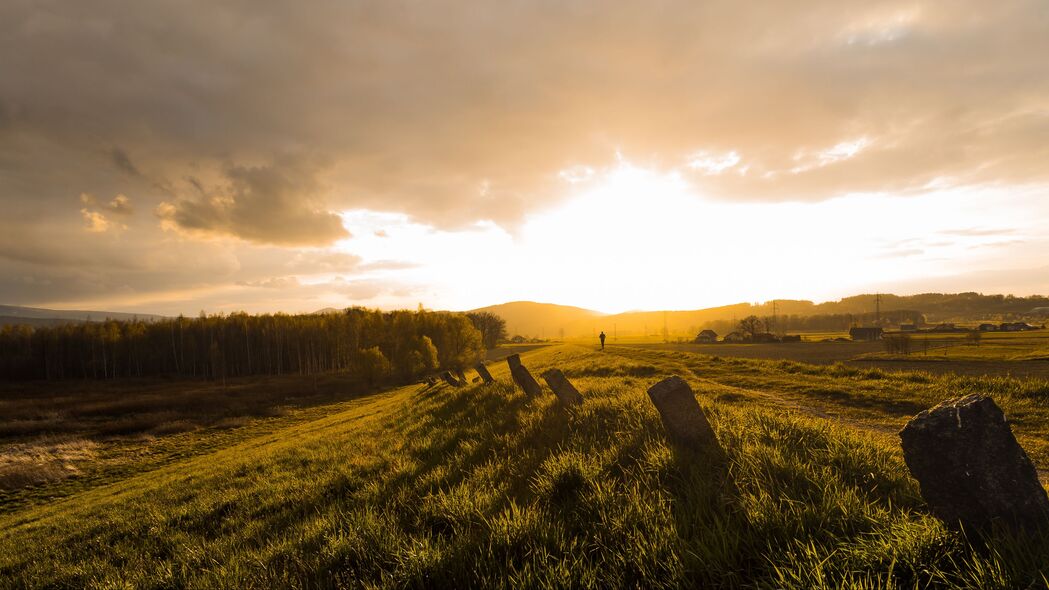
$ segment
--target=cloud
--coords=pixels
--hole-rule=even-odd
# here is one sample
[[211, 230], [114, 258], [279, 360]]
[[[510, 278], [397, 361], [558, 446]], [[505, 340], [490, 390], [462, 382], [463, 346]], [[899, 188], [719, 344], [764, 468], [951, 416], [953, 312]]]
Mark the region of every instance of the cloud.
[[[207, 288], [280, 276], [369, 272], [354, 255], [328, 256], [318, 251], [348, 236], [338, 215], [347, 209], [399, 213], [441, 231], [491, 219], [506, 229], [595, 184], [622, 161], [679, 174], [704, 198], [746, 202], [819, 201], [854, 192], [906, 198], [950, 186], [1033, 187], [1049, 185], [1049, 34], [1049, 7], [1037, 0], [874, 3], [809, 0], [798, 3], [666, 0], [651, 4], [585, 1], [554, 5], [532, 2], [361, 3], [319, 0], [307, 11], [274, 0], [161, 3], [100, 1], [86, 3], [0, 2], [0, 189], [7, 219], [0, 219], [0, 259], [21, 287], [0, 292], [31, 299], [30, 285], [51, 284], [36, 295], [50, 298], [57, 286], [77, 294]], [[132, 223], [135, 208], [154, 212], [159, 223]], [[68, 203], [82, 193], [92, 196], [73, 211]], [[1006, 202], [995, 196], [985, 204], [989, 213]]]
[[962, 229], [950, 230], [938, 232], [940, 234], [954, 236], [971, 237], [1005, 236], [1014, 234], [1016, 230], [1009, 228], [966, 228]]
[[111, 156], [113, 163], [117, 168], [119, 170], [131, 176], [142, 176], [142, 174], [134, 165], [127, 154], [120, 148], [114, 147], [111, 151]]
[[380, 295], [386, 294], [398, 297], [405, 297], [420, 292], [420, 287], [382, 280], [370, 279], [348, 280], [338, 277], [330, 282], [317, 286], [338, 293], [353, 302], [362, 302], [374, 299]]
[[[1042, 99], [1049, 90], [1049, 35], [1045, 34], [1046, 6], [1030, 0], [1005, 1], [986, 11], [984, 4], [808, 2], [801, 5], [665, 2], [656, 9], [629, 3], [584, 2], [552, 9], [540, 3], [453, 3], [406, 8], [396, 3], [370, 6], [323, 0], [306, 12], [274, 2], [230, 1], [216, 13], [189, 5], [95, 3], [56, 10], [30, 2], [8, 6], [0, 25], [0, 50], [7, 58], [0, 91], [23, 132], [75, 145], [108, 142], [111, 162], [120, 174], [135, 176], [148, 169], [165, 178], [195, 178], [227, 168], [235, 179], [279, 154], [307, 146], [332, 162], [320, 175], [333, 189], [325, 206], [289, 207], [289, 198], [265, 198], [233, 210], [206, 200], [176, 199], [176, 224], [190, 228], [282, 243], [322, 242], [340, 235], [328, 211], [356, 207], [403, 212], [447, 228], [489, 218], [506, 225], [566, 194], [570, 183], [558, 175], [565, 170], [600, 170], [616, 164], [616, 151], [632, 161], [680, 170], [707, 194], [731, 200], [819, 200], [850, 192], [914, 191], [936, 180], [954, 183], [1049, 182], [1049, 114]], [[287, 229], [268, 226], [263, 218], [291, 213]], [[862, 150], [844, 149], [863, 138]], [[228, 22], [249, 23], [231, 32]]]
[[154, 211], [166, 227], [190, 232], [231, 236], [254, 242], [294, 246], [325, 245], [349, 236], [337, 214], [325, 209], [319, 196], [323, 189], [315, 176], [315, 166], [300, 160], [287, 160], [259, 166], [232, 165], [225, 170], [226, 185], [206, 194], [161, 203]]
[[236, 283], [243, 286], [256, 287], [270, 289], [295, 289], [302, 286], [299, 280], [295, 277], [273, 277], [262, 280], [244, 281]]
[[120, 216], [131, 216], [134, 212], [130, 199], [126, 195], [120, 194], [116, 195], [109, 203], [102, 204], [93, 194], [87, 193], [81, 193], [79, 198], [82, 204], [95, 208], [100, 208], [109, 213]]
[[349, 273], [361, 269], [361, 257], [346, 252], [326, 250], [305, 250], [296, 252], [285, 264], [286, 268], [297, 273]]
[[360, 271], [389, 270], [403, 270], [407, 269], [418, 268], [419, 264], [407, 261], [393, 260], [379, 260], [367, 263], [360, 266]]
[[98, 212], [89, 210], [85, 208], [80, 210], [82, 216], [84, 220], [86, 231], [94, 233], [103, 233], [110, 229], [111, 224], [107, 218], [102, 214]]

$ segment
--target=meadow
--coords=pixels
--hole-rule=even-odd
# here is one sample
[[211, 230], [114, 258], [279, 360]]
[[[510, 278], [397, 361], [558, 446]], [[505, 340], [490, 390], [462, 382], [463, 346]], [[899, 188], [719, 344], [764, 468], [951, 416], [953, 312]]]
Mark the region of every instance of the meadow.
[[974, 342], [967, 334], [923, 334], [911, 336], [911, 350], [909, 355], [892, 354], [884, 351], [867, 355], [861, 358], [879, 359], [922, 358], [967, 361], [1049, 361], [1049, 330], [1037, 330], [1026, 332], [993, 332], [981, 333], [979, 340]]
[[[587, 399], [580, 408], [565, 411], [548, 391], [533, 400], [512, 386], [504, 362], [491, 365], [497, 383], [460, 388], [409, 386], [373, 393], [341, 391], [337, 380], [317, 384], [317, 394], [274, 415], [258, 414], [228, 429], [206, 424], [180, 432], [153, 431], [153, 443], [180, 447], [160, 462], [148, 447], [125, 457], [122, 469], [37, 484], [5, 499], [0, 522], [0, 587], [114, 588], [227, 587], [653, 587], [792, 588], [1033, 587], [1047, 584], [1049, 540], [993, 536], [974, 542], [932, 518], [903, 462], [895, 433], [910, 416], [940, 401], [973, 392], [989, 393], [1003, 407], [1020, 441], [1041, 471], [1049, 467], [1049, 383], [1044, 381], [895, 372], [842, 365], [734, 358], [629, 346], [594, 347], [565, 344], [526, 351], [521, 358], [536, 374], [551, 366], [561, 367]], [[713, 425], [724, 456], [696, 454], [671, 446], [645, 390], [669, 373], [688, 380]], [[270, 383], [289, 394], [314, 387], [307, 378]], [[41, 432], [6, 433], [3, 449], [40, 438]], [[87, 429], [76, 435], [100, 445], [114, 435]], [[78, 487], [51, 496], [41, 491], [79, 481]]]

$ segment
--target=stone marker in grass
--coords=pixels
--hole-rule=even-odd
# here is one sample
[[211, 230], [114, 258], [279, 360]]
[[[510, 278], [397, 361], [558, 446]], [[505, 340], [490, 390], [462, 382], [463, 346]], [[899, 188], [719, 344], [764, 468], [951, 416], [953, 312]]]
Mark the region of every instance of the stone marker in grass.
[[695, 449], [717, 447], [718, 444], [712, 429], [703, 411], [696, 400], [692, 390], [684, 380], [677, 376], [672, 376], [653, 385], [648, 391], [648, 395], [659, 412], [664, 426], [670, 439], [675, 443]]
[[450, 371], [445, 371], [441, 373], [442, 379], [451, 386], [458, 387], [462, 385], [456, 378], [456, 377], [452, 375]]
[[541, 387], [528, 370], [521, 362], [518, 354], [507, 356], [507, 361], [510, 368], [512, 378], [516, 384], [530, 396], [538, 396], [541, 392]]
[[919, 483], [922, 495], [935, 515], [951, 527], [961, 526], [979, 532], [998, 525], [1013, 530], [1044, 530], [1049, 522], [1049, 498], [1040, 483], [1036, 469], [1013, 435], [1002, 411], [991, 398], [976, 393], [942, 403], [915, 416], [899, 433], [906, 463], [911, 473]]
[[564, 406], [571, 406], [580, 404], [584, 401], [580, 393], [568, 379], [560, 369], [555, 368], [551, 368], [541, 374], [541, 376]]
[[470, 382], [467, 378], [463, 369], [457, 369], [456, 374], [460, 384], [464, 385]]
[[495, 381], [494, 380], [491, 374], [484, 363], [485, 362], [478, 362], [474, 368], [485, 384], [489, 384]]

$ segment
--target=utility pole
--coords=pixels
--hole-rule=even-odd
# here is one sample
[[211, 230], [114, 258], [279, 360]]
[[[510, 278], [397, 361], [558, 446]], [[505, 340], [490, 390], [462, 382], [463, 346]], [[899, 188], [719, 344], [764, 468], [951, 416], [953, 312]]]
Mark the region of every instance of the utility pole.
[[881, 296], [878, 292], [875, 297], [876, 309], [876, 326], [881, 326], [881, 321], [880, 310]]
[[613, 342], [616, 342], [617, 340], [617, 324], [614, 323], [614, 327]]
[[778, 331], [777, 326], [777, 301], [774, 299], [772, 302], [772, 332], [775, 333]]
[[663, 318], [664, 322], [663, 331], [664, 343], [668, 343], [669, 341], [667, 323], [667, 313], [665, 310], [663, 313]]

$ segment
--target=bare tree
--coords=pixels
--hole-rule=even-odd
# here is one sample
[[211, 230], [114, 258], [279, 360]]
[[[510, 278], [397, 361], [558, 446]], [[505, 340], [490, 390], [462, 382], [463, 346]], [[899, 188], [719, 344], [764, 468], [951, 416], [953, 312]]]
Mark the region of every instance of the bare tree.
[[762, 324], [761, 320], [756, 315], [752, 315], [745, 318], [739, 322], [739, 326], [742, 331], [746, 333], [752, 338], [759, 332]]

